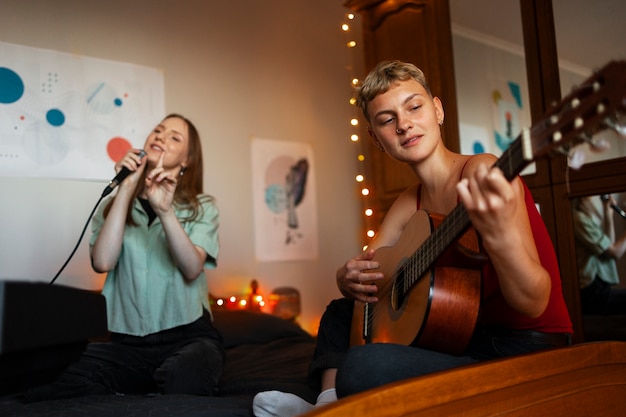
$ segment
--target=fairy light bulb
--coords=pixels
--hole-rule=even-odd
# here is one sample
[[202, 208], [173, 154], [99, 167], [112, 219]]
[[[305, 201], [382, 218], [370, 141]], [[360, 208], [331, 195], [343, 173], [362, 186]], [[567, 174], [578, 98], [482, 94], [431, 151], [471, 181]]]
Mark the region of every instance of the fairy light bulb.
[[368, 188], [362, 188], [361, 193], [364, 197], [365, 196], [369, 195], [370, 192]]
[[358, 119], [354, 118], [353, 117], [350, 121], [350, 124], [353, 126], [357, 126], [359, 124]]
[[373, 214], [373, 210], [371, 208], [367, 208], [364, 212], [367, 217], [371, 217]]
[[364, 176], [362, 174], [358, 174], [355, 178], [357, 182], [363, 182], [364, 180]]

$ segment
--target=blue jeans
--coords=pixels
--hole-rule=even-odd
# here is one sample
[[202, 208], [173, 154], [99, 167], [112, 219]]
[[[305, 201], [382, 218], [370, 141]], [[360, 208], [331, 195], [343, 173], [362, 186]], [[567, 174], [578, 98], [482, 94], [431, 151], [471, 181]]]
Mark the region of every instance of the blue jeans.
[[72, 364], [52, 383], [29, 389], [25, 393], [27, 401], [39, 401], [48, 399], [70, 397], [94, 394], [122, 394], [157, 393], [168, 394], [179, 393], [203, 395], [216, 395], [223, 366], [224, 353], [220, 336], [211, 323], [206, 311], [204, 316], [193, 323], [142, 337], [113, 333], [110, 342], [89, 344], [78, 361]]
[[336, 389], [339, 398], [392, 382], [491, 359], [532, 352], [571, 344], [571, 336], [563, 334], [551, 335], [550, 340], [543, 340], [546, 335], [537, 332], [513, 331], [477, 328], [464, 354], [460, 356], [456, 356], [412, 346], [392, 344], [369, 344], [350, 348], [350, 330], [354, 305], [353, 301], [344, 298], [331, 301], [321, 319], [314, 358], [309, 369], [313, 384], [319, 384], [319, 376], [324, 369], [337, 368]]

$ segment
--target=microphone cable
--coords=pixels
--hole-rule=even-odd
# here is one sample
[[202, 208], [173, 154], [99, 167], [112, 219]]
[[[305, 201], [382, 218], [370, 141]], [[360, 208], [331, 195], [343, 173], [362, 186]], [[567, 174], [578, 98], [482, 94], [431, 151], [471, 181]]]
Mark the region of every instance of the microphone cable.
[[[131, 173], [127, 168], [123, 167], [110, 183], [106, 186], [88, 218], [86, 223], [83, 229], [76, 245], [68, 258], [61, 268], [53, 278], [49, 284], [53, 284], [65, 268], [72, 258], [77, 250], [83, 238], [87, 228], [97, 208], [103, 199], [109, 194]], [[138, 155], [142, 159], [146, 154], [145, 150], [141, 149]]]
[[100, 197], [95, 205], [84, 226], [77, 243], [66, 261], [60, 269], [49, 283], [51, 285], [54, 283], [68, 264], [76, 252], [84, 236], [88, 226], [91, 220], [95, 213], [97, 208], [105, 196], [104, 192]]

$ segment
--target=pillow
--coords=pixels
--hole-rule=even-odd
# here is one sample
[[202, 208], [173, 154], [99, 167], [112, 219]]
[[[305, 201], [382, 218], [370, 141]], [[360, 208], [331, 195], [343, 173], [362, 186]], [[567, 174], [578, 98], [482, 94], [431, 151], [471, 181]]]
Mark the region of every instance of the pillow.
[[269, 314], [242, 310], [218, 310], [212, 312], [214, 317], [213, 324], [223, 337], [223, 346], [227, 348], [243, 344], [261, 344], [279, 339], [297, 336], [313, 341], [315, 339], [295, 323]]

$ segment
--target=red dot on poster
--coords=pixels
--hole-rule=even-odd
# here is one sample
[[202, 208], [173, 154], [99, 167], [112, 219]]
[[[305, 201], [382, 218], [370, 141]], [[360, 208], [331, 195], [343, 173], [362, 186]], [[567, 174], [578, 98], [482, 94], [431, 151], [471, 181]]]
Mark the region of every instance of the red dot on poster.
[[123, 158], [123, 157], [132, 147], [131, 143], [127, 139], [120, 137], [115, 137], [110, 139], [107, 145], [107, 152], [109, 156], [113, 162], [117, 162]]

